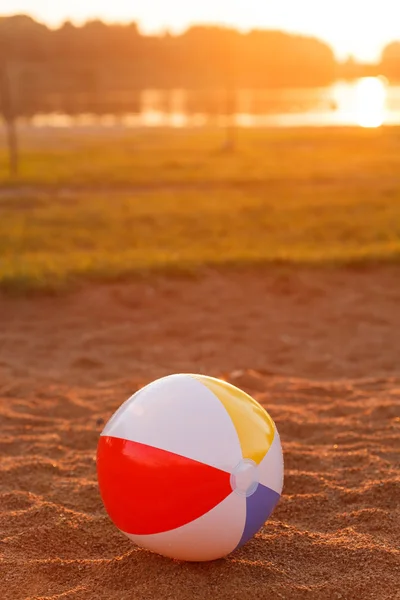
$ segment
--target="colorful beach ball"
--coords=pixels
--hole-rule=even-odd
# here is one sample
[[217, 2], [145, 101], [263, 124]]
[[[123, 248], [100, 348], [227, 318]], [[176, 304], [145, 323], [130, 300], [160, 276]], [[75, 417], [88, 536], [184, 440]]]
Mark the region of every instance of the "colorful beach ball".
[[138, 545], [165, 556], [186, 561], [207, 561], [221, 558], [247, 542], [265, 523], [279, 500], [283, 483], [283, 456], [278, 432], [271, 418], [261, 405], [241, 390], [221, 380], [202, 375], [176, 374], [156, 380], [137, 392], [121, 406], [106, 425], [99, 439], [97, 457], [97, 468], [100, 493], [109, 517], [119, 529]]

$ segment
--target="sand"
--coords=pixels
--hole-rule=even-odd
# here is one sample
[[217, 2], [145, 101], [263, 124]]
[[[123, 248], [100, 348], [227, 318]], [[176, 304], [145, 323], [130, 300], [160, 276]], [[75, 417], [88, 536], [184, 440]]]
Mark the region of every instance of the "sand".
[[[116, 600], [253, 599], [321, 599], [388, 600], [400, 598], [400, 456], [400, 269], [390, 267], [359, 270], [250, 271], [222, 274], [214, 271], [197, 280], [150, 279], [134, 283], [89, 287], [63, 297], [13, 299], [0, 296], [0, 532], [0, 598], [5, 600], [74, 599]], [[280, 503], [260, 533], [243, 548], [222, 560], [206, 564], [185, 564], [165, 559], [135, 547], [109, 522], [98, 493], [95, 464], [96, 441], [104, 423], [124, 399], [155, 376], [178, 371], [195, 371], [220, 376], [248, 391], [268, 409], [281, 434], [285, 458], [285, 487]]]

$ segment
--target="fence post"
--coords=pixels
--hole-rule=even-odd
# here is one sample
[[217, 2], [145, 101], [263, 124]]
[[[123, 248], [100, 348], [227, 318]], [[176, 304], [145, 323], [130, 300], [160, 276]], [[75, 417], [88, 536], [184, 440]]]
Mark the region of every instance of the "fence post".
[[18, 155], [18, 144], [14, 106], [10, 80], [6, 61], [0, 61], [0, 110], [5, 122], [8, 149], [9, 155], [9, 169], [10, 177], [15, 179], [18, 175], [19, 166]]

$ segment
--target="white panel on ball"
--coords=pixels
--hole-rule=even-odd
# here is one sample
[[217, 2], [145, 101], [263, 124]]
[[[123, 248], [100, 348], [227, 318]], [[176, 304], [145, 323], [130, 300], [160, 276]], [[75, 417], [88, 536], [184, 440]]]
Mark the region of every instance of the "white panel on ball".
[[[230, 472], [238, 464], [242, 457], [240, 442], [235, 428], [230, 417], [219, 399], [202, 383], [188, 374], [176, 374], [159, 379], [139, 391], [121, 406], [105, 427], [102, 434], [145, 444], [193, 459], [225, 471]], [[166, 410], [171, 418], [166, 418]]]
[[263, 485], [273, 490], [279, 494], [281, 494], [283, 486], [284, 468], [282, 448], [278, 432], [275, 428], [275, 435], [271, 446], [258, 467], [259, 482]]
[[180, 560], [191, 561], [206, 561], [218, 559], [232, 552], [238, 545], [244, 531], [246, 516], [246, 498], [233, 493], [210, 511], [199, 518], [179, 528], [158, 534], [141, 536], [129, 534], [125, 534], [135, 543], [157, 553]]

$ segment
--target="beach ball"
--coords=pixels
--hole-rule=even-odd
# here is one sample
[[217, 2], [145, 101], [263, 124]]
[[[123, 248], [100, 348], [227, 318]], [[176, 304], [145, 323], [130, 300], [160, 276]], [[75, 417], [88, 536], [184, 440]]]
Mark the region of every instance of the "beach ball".
[[204, 375], [174, 374], [156, 380], [139, 390], [118, 409], [106, 425], [100, 436], [97, 453], [97, 469], [99, 488], [106, 511], [116, 527], [138, 545], [161, 555], [185, 561], [209, 561], [223, 557], [245, 544], [261, 529], [279, 500], [283, 484], [283, 458], [279, 435], [273, 420], [258, 402], [238, 388], [224, 381]]

